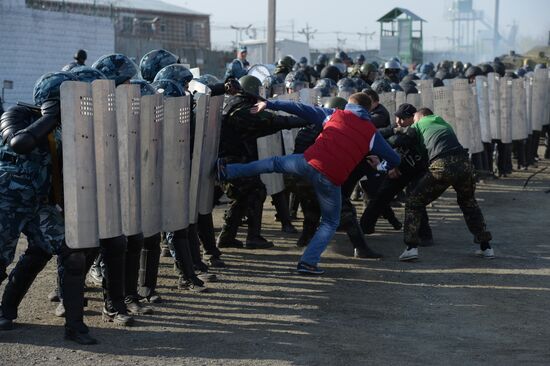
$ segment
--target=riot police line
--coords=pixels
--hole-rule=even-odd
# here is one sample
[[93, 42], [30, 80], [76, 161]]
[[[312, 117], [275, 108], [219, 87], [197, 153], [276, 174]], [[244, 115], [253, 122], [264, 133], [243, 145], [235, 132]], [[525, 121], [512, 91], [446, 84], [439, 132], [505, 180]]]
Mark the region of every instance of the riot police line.
[[[208, 76], [193, 75], [174, 55], [162, 50], [154, 50], [141, 60], [141, 79], [134, 79], [139, 68], [123, 55], [108, 55], [97, 61], [93, 67], [77, 66], [68, 73], [45, 74], [35, 88], [35, 106], [21, 105], [30, 116], [23, 123], [9, 113], [5, 124], [24, 132], [37, 123], [45, 123], [38, 110], [48, 100], [59, 101], [58, 124], [47, 123], [48, 134], [62, 126], [62, 154], [53, 145], [33, 147], [54, 158], [49, 173], [52, 186], [44, 182], [44, 187], [54, 192], [54, 203], [64, 210], [64, 240], [70, 254], [91, 250], [90, 255], [95, 256], [94, 248], [101, 246], [105, 263], [105, 318], [127, 326], [131, 322], [127, 311], [133, 306], [131, 314], [147, 314], [135, 298], [125, 299], [124, 295], [137, 281], [137, 264], [140, 271], [139, 283], [146, 288], [145, 301], [153, 298], [159, 259], [155, 250], [160, 244], [160, 232], [175, 233], [174, 256], [188, 288], [202, 284], [196, 280], [188, 241], [193, 226], [200, 226], [200, 217], [211, 217], [215, 199], [215, 167], [220, 141], [225, 92], [231, 90], [231, 81], [223, 83]], [[265, 65], [254, 65], [247, 74], [256, 77], [261, 85], [257, 97], [284, 99], [321, 106], [332, 96], [348, 97], [353, 92], [382, 85], [379, 96], [391, 117], [403, 102], [418, 107], [428, 107], [452, 125], [461, 144], [473, 155], [483, 152], [486, 145], [497, 141], [508, 144], [541, 132], [549, 122], [549, 75], [547, 69], [540, 69], [515, 79], [495, 73], [474, 76], [472, 84], [468, 79], [445, 79], [442, 86], [435, 86], [431, 80], [416, 78], [413, 87], [403, 89], [385, 86], [395, 75], [385, 71], [394, 70], [391, 61], [384, 71], [388, 79], [370, 80], [377, 71], [376, 67], [360, 67], [361, 80], [345, 77], [346, 69], [339, 64], [323, 67], [316, 81], [312, 70], [305, 80], [285, 58], [275, 70]], [[66, 337], [83, 344], [94, 343], [83, 323], [82, 306], [83, 269], [90, 268], [89, 259], [80, 258], [77, 264], [67, 261], [79, 275], [72, 278], [67, 270], [58, 270], [67, 314]], [[290, 129], [257, 139], [258, 158], [294, 153], [298, 129]], [[34, 279], [52, 253], [29, 253], [41, 263], [28, 263], [35, 273], [23, 281], [14, 281], [22, 270], [10, 277], [11, 288], [21, 286], [20, 291], [11, 291], [15, 310]], [[8, 138], [3, 140], [2, 164], [16, 166], [27, 163]], [[285, 190], [283, 175], [270, 174], [261, 177], [270, 196]], [[17, 315], [3, 310], [1, 329], [9, 329]], [[131, 238], [138, 238], [131, 261], [122, 254]], [[45, 143], [49, 138], [43, 132], [32, 135], [35, 140]], [[133, 284], [123, 284], [125, 266]], [[285, 82], [277, 81], [276, 73], [283, 74]], [[13, 257], [3, 263], [3, 272]], [[71, 299], [70, 291], [78, 292], [77, 296]], [[239, 94], [246, 92], [233, 84]], [[213, 227], [206, 226], [206, 231], [213, 233]], [[213, 259], [220, 261], [219, 254], [213, 254]], [[57, 160], [62, 157], [62, 172]], [[67, 264], [62, 262], [58, 268], [66, 268]], [[63, 285], [72, 280], [72, 287]], [[153, 246], [147, 247], [148, 238]]]

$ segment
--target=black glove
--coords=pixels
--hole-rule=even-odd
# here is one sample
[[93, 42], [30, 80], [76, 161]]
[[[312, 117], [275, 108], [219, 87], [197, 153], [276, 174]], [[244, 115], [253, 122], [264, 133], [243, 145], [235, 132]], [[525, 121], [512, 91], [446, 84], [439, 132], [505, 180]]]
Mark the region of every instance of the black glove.
[[10, 145], [14, 152], [21, 154], [25, 154], [29, 153], [37, 146], [39, 142], [46, 138], [49, 133], [55, 129], [60, 122], [60, 104], [59, 100], [47, 100], [42, 104], [41, 109], [42, 116], [26, 128], [15, 133], [11, 139]]

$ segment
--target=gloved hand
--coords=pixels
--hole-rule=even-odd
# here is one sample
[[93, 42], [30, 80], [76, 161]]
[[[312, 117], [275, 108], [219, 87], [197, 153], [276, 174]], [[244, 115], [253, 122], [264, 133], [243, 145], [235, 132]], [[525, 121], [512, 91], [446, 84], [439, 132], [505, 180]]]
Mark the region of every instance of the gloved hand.
[[242, 88], [240, 84], [236, 79], [232, 78], [228, 78], [225, 82], [224, 84], [225, 92], [230, 95], [234, 95], [238, 93], [238, 92], [242, 90]]

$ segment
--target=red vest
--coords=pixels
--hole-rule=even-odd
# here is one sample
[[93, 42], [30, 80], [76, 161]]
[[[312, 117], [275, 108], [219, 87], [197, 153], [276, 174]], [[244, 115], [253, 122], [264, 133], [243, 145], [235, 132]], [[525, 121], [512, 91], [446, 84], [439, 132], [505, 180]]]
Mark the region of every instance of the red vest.
[[350, 111], [344, 110], [337, 110], [325, 124], [321, 133], [317, 138], [314, 144], [307, 149], [304, 153], [304, 157], [309, 164], [328, 178], [334, 185], [341, 186], [347, 179], [350, 173], [354, 170], [357, 165], [370, 151], [370, 146], [377, 128], [369, 121], [360, 118]]

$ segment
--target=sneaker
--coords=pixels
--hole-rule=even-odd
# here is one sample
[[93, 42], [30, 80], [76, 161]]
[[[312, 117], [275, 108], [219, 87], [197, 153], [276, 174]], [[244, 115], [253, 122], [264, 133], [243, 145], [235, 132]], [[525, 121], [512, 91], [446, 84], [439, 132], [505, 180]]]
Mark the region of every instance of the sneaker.
[[281, 231], [287, 233], [291, 234], [295, 234], [299, 232], [298, 231], [291, 223], [287, 223], [287, 224], [282, 225], [282, 227]]
[[102, 318], [104, 322], [112, 322], [116, 325], [125, 326], [131, 326], [134, 322], [134, 321], [133, 317], [129, 316], [130, 315], [120, 313], [116, 311], [110, 311], [104, 307], [102, 311]]
[[140, 296], [140, 299], [146, 301], [144, 302], [153, 303], [161, 303], [162, 301], [162, 299], [158, 293], [155, 292], [157, 291], [153, 291], [150, 295], [143, 297], [145, 296]]
[[178, 282], [178, 289], [197, 293], [207, 292], [208, 288], [204, 286], [204, 284], [201, 280], [197, 280], [191, 281], [193, 280], [187, 280], [183, 278], [180, 278]]
[[418, 248], [409, 248], [411, 249], [407, 249], [399, 256], [399, 260], [402, 261], [411, 261], [416, 260], [419, 258], [418, 253]]
[[325, 273], [326, 272], [318, 267], [319, 266], [310, 265], [304, 262], [299, 262], [297, 266], [297, 271], [301, 274], [317, 275], [321, 275]]
[[227, 179], [226, 167], [226, 163], [225, 159], [219, 157], [216, 161], [216, 178], [218, 182], [225, 182]]
[[65, 317], [65, 310], [63, 302], [61, 301], [56, 308], [54, 312], [55, 316], [60, 317]]
[[199, 279], [204, 282], [217, 282], [218, 280], [217, 276], [214, 274], [210, 273], [206, 271], [196, 271], [196, 274]]
[[480, 250], [476, 250], [475, 255], [482, 258], [489, 259], [494, 259], [495, 257], [494, 251], [493, 248], [488, 248], [484, 250], [478, 249]]
[[49, 293], [48, 296], [49, 301], [54, 302], [60, 302], [59, 293], [59, 292], [57, 287]]
[[245, 247], [247, 249], [268, 249], [274, 247], [274, 243], [265, 239], [266, 238], [260, 237], [259, 238], [249, 239], [246, 240]]
[[0, 330], [10, 330], [14, 328], [13, 320], [5, 318], [2, 316], [0, 316]]
[[354, 256], [355, 258], [368, 259], [379, 259], [383, 257], [384, 256], [380, 254], [376, 252], [375, 252], [369, 248], [355, 248], [354, 251]]
[[243, 242], [237, 239], [232, 239], [234, 240], [223, 241], [219, 241], [217, 242], [217, 246], [220, 248], [243, 248], [244, 246]]
[[96, 339], [90, 336], [89, 333], [82, 333], [76, 330], [69, 328], [65, 327], [65, 334], [64, 338], [67, 340], [73, 341], [79, 344], [84, 345], [93, 345], [98, 343]]
[[89, 276], [90, 282], [96, 286], [102, 286], [103, 278], [100, 266], [96, 266], [95, 264], [90, 268], [89, 272]]
[[214, 268], [224, 268], [227, 266], [225, 262], [218, 257], [211, 257], [208, 261], [210, 266]]
[[126, 307], [129, 315], [144, 315], [153, 314], [154, 312], [152, 307], [147, 306], [143, 305], [138, 301], [137, 300], [133, 300], [133, 301], [126, 302]]

